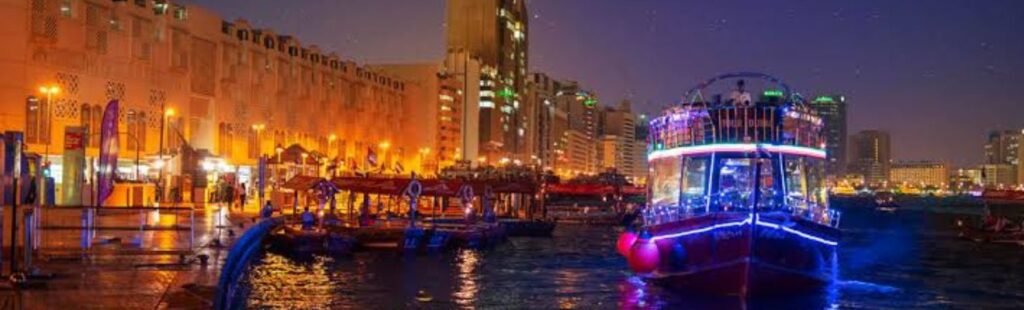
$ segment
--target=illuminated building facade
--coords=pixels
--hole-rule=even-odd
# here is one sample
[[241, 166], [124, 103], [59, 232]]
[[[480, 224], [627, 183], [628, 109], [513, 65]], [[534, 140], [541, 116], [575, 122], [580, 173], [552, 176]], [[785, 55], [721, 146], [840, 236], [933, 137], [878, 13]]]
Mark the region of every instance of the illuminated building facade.
[[929, 187], [941, 189], [946, 188], [948, 184], [950, 173], [948, 168], [945, 164], [932, 162], [898, 162], [891, 165], [890, 170], [890, 184], [894, 186], [904, 186], [920, 188], [924, 188]]
[[[111, 100], [120, 100], [121, 158], [139, 154], [143, 168], [120, 171], [126, 178], [145, 178], [151, 162], [162, 151], [172, 157], [184, 143], [208, 151], [225, 161], [229, 169], [246, 179], [260, 154], [273, 154], [277, 146], [297, 145], [346, 162], [345, 168], [362, 163], [369, 149], [384, 147], [378, 151], [379, 161], [389, 166], [400, 162], [411, 168], [417, 157], [417, 145], [405, 145], [399, 139], [406, 131], [406, 104], [410, 103], [406, 84], [399, 79], [361, 67], [315, 45], [302, 44], [299, 39], [238, 20], [230, 22], [204, 8], [163, 1], [42, 1], [14, 0], [0, 5], [0, 16], [5, 16], [0, 31], [8, 42], [0, 52], [0, 70], [6, 75], [0, 82], [0, 130], [25, 131], [30, 152], [47, 153], [59, 173], [65, 129], [77, 125], [87, 130], [86, 157], [97, 156], [99, 121], [105, 104]], [[169, 174], [182, 174], [182, 164], [165, 167]], [[40, 86], [59, 88], [56, 94], [40, 94]], [[54, 174], [59, 190], [62, 177]]]
[[523, 109], [527, 78], [528, 54], [528, 15], [525, 0], [447, 0], [447, 51], [452, 52], [465, 52], [480, 60], [479, 129], [479, 144], [481, 155], [485, 163], [494, 163], [502, 159], [528, 156], [526, 152], [526, 120], [528, 116]]

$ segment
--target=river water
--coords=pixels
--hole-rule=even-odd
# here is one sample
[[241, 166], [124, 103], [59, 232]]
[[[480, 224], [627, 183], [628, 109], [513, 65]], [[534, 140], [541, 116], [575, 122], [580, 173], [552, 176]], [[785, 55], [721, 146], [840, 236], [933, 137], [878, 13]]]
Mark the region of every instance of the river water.
[[[631, 275], [624, 259], [616, 254], [614, 246], [618, 233], [616, 228], [560, 225], [553, 238], [513, 238], [503, 245], [487, 250], [464, 250], [434, 255], [406, 255], [378, 252], [365, 252], [342, 258], [315, 257], [298, 261], [267, 252], [257, 259], [243, 283], [250, 308], [313, 309], [456, 309], [460, 308], [499, 309], [618, 309], [702, 308], [793, 309], [853, 308], [877, 309], [936, 308], [941, 309], [1024, 308], [1024, 247], [975, 243], [958, 239], [952, 225], [957, 216], [980, 212], [977, 206], [919, 201], [893, 214], [874, 211], [863, 201], [845, 200], [832, 204], [843, 212], [841, 227], [843, 232], [839, 253], [840, 275], [834, 283], [819, 292], [804, 295], [742, 300], [725, 297], [699, 296], [663, 289]], [[432, 302], [418, 302], [415, 298], [420, 289], [434, 298]]]

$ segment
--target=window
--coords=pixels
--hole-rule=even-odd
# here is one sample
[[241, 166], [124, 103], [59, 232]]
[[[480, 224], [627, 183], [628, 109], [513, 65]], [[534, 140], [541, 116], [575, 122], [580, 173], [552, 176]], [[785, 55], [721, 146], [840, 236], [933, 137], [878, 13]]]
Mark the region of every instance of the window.
[[154, 14], [159, 16], [160, 15], [165, 15], [168, 9], [168, 5], [167, 0], [154, 0], [153, 2], [153, 6]]
[[702, 209], [707, 206], [707, 172], [708, 158], [684, 158], [683, 176], [680, 189], [683, 208], [687, 210]]
[[144, 112], [135, 111], [129, 110], [127, 116], [128, 125], [127, 140], [128, 150], [141, 152], [145, 152], [146, 138], [146, 116]]
[[29, 96], [26, 101], [26, 106], [25, 143], [43, 143], [42, 138], [44, 134], [43, 124], [45, 123], [44, 115], [45, 104], [33, 96]]
[[134, 0], [134, 4], [139, 7], [145, 8], [146, 6], [146, 0]]
[[258, 158], [260, 154], [260, 141], [259, 136], [260, 132], [255, 129], [251, 129], [250, 131], [248, 145], [248, 156], [253, 159]]
[[173, 15], [174, 19], [181, 21], [183, 21], [187, 20], [188, 15], [186, 6], [175, 4], [173, 8]]
[[72, 0], [61, 0], [60, 7], [60, 12], [61, 16], [66, 17], [72, 17], [73, 15], [73, 11]]
[[102, 107], [98, 105], [94, 105], [92, 108], [90, 128], [95, 131], [89, 133], [91, 138], [89, 143], [90, 147], [98, 148], [100, 144], [100, 128], [102, 121], [102, 116], [104, 112]]
[[678, 205], [680, 185], [680, 159], [676, 158], [663, 158], [650, 162], [654, 171], [652, 186], [652, 198], [651, 202], [654, 207], [674, 207]]

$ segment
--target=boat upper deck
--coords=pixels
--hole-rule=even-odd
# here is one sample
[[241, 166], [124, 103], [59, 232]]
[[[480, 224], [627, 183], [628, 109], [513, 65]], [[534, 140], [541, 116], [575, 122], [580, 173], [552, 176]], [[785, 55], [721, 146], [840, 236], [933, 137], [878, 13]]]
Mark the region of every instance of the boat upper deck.
[[751, 151], [758, 145], [768, 148], [768, 150], [783, 148], [808, 156], [824, 158], [824, 140], [821, 132], [823, 123], [821, 118], [806, 105], [768, 101], [745, 105], [741, 104], [709, 103], [702, 102], [686, 104], [670, 109], [665, 115], [652, 119], [649, 125], [650, 131], [648, 149], [651, 159], [669, 156], [687, 155], [715, 151]]

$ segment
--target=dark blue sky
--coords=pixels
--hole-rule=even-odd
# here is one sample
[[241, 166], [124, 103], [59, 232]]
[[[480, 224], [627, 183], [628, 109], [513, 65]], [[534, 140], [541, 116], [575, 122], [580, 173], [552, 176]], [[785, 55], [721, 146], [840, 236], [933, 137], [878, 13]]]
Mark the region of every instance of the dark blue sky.
[[[1022, 0], [953, 1], [949, 0], [906, 1], [884, 0], [860, 1], [707, 1], [651, 0], [529, 0], [530, 20], [530, 68], [558, 78], [577, 80], [596, 91], [608, 105], [629, 96], [646, 112], [656, 112], [660, 106], [678, 101], [683, 92], [710, 76], [731, 71], [762, 71], [782, 78], [806, 95], [834, 92], [848, 96], [850, 133], [863, 129], [882, 129], [891, 131], [896, 159], [946, 161], [960, 166], [981, 162], [986, 132], [1001, 128], [1024, 128], [1024, 5]], [[297, 36], [304, 44], [315, 44], [362, 63], [439, 61], [444, 49], [444, 0], [190, 0], [230, 19], [242, 17], [257, 25]]]

